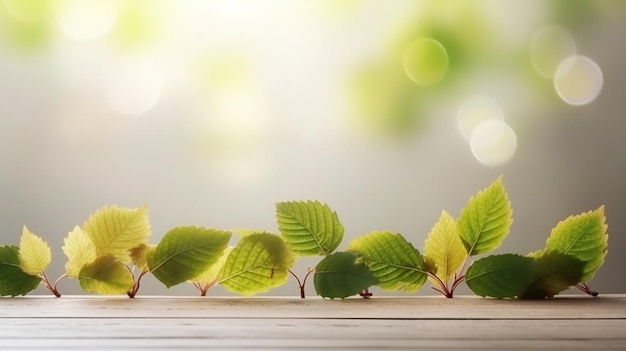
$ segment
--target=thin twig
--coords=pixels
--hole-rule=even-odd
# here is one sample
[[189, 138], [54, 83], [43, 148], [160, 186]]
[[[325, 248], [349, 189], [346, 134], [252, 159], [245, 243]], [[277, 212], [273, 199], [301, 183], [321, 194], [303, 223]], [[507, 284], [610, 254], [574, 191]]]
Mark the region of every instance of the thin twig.
[[440, 285], [441, 289], [437, 289], [433, 287], [433, 289], [438, 291], [448, 298], [452, 298], [452, 294], [451, 293], [448, 289], [446, 285], [439, 277], [434, 274], [430, 272], [427, 272], [430, 277], [432, 278]]
[[583, 292], [594, 297], [596, 297], [600, 294], [598, 292], [590, 288], [586, 283], [582, 282], [581, 282], [577, 284], [576, 287], [577, 288]]
[[460, 277], [456, 277], [456, 275], [455, 274], [455, 279], [450, 290], [451, 294], [452, 293], [455, 291], [459, 284], [461, 284], [464, 280], [465, 282], [465, 275], [461, 275]]
[[45, 272], [42, 272], [41, 276], [43, 280], [44, 284], [44, 286], [54, 294], [57, 298], [61, 297], [61, 295], [56, 288], [56, 282], [54, 286], [52, 285], [51, 284]]

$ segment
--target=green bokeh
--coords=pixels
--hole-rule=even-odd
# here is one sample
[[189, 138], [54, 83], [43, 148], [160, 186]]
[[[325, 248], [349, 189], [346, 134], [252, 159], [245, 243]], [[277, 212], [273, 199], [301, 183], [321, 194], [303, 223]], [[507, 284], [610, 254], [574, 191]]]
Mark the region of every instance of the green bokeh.
[[447, 52], [444, 46], [439, 42], [432, 38], [419, 38], [408, 46], [405, 52], [403, 62], [406, 73], [416, 84], [423, 86], [430, 86], [436, 84], [443, 79], [448, 70], [449, 61]]

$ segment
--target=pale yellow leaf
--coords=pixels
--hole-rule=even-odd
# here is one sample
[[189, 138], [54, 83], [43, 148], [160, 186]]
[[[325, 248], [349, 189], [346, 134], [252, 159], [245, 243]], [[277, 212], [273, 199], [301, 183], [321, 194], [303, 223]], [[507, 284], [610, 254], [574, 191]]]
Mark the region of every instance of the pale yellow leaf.
[[41, 275], [51, 263], [51, 250], [47, 243], [39, 237], [34, 234], [24, 225], [20, 242], [19, 257], [20, 268], [26, 273], [30, 275]]
[[71, 277], [77, 277], [84, 266], [93, 262], [96, 258], [96, 253], [94, 245], [88, 235], [82, 231], [80, 227], [76, 226], [68, 235], [64, 240], [64, 245], [62, 248], [68, 259], [67, 263], [65, 265], [67, 275]]
[[138, 268], [143, 271], [149, 270], [147, 263], [148, 255], [157, 247], [155, 245], [142, 244], [134, 248], [130, 249], [130, 254], [133, 264]]
[[147, 210], [146, 206], [135, 209], [124, 208], [115, 206], [108, 206], [95, 211], [83, 226], [83, 231], [88, 234], [94, 244], [97, 256], [111, 255], [120, 262], [125, 263], [131, 262], [130, 250], [143, 244], [147, 244], [148, 237], [150, 233], [150, 227]]
[[424, 253], [429, 266], [434, 266], [434, 272], [443, 282], [447, 282], [457, 271], [463, 263], [467, 256], [466, 250], [457, 231], [457, 224], [453, 217], [444, 210], [441, 215], [438, 221], [431, 230], [425, 242]]

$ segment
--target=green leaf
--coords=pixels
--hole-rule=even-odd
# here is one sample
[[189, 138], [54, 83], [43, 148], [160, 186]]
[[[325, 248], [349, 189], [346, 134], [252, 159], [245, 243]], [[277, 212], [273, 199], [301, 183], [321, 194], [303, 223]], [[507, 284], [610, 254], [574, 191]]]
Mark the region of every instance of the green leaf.
[[20, 242], [19, 253], [19, 260], [21, 269], [27, 274], [36, 276], [42, 274], [51, 262], [51, 250], [47, 243], [39, 237], [34, 234], [24, 225]]
[[443, 211], [438, 221], [429, 233], [425, 242], [424, 251], [425, 258], [433, 272], [444, 282], [446, 282], [453, 277], [464, 261], [467, 257], [467, 253], [458, 233], [456, 221], [445, 211]]
[[281, 202], [276, 204], [276, 213], [279, 230], [289, 246], [291, 250], [300, 255], [308, 256], [313, 255], [328, 255], [334, 251], [342, 241], [344, 233], [344, 227], [339, 221], [337, 214], [330, 209], [327, 205], [316, 201], [301, 202]]
[[469, 200], [468, 204], [462, 211], [457, 223], [459, 234], [468, 254], [472, 256], [488, 252], [498, 247], [509, 232], [509, 228], [512, 222], [512, 212], [509, 201], [502, 182], [502, 177], [498, 177], [491, 185], [479, 192]]
[[130, 253], [131, 249], [146, 243], [150, 232], [150, 227], [147, 209], [145, 206], [140, 208], [134, 209], [123, 208], [115, 206], [100, 208], [89, 218], [83, 226], [83, 231], [88, 234], [95, 247], [96, 256], [112, 255], [117, 260], [123, 263], [127, 263], [131, 262]]
[[134, 284], [134, 280], [132, 274], [126, 265], [118, 261], [111, 255], [99, 256], [93, 263], [85, 265], [81, 270], [78, 276], [79, 284], [84, 291], [92, 293], [110, 295], [125, 294], [133, 288]]
[[357, 294], [363, 290], [368, 288], [377, 282], [374, 275], [363, 262], [357, 262], [359, 254], [355, 252], [337, 252], [326, 257], [319, 262], [315, 269], [314, 284], [317, 294], [323, 297], [333, 298], [345, 298]]
[[84, 266], [92, 262], [97, 258], [95, 248], [91, 240], [87, 234], [83, 232], [81, 228], [76, 225], [64, 240], [64, 245], [62, 249], [68, 258], [68, 260], [65, 265], [66, 272], [69, 277], [77, 277]]
[[536, 269], [536, 262], [533, 258], [512, 254], [504, 254], [485, 257], [474, 262], [467, 270], [465, 277], [466, 284], [476, 295], [500, 298], [513, 298], [521, 295], [532, 279]]
[[423, 260], [418, 250], [414, 248], [412, 244], [406, 241], [401, 235], [385, 231], [375, 232], [356, 238], [350, 242], [350, 250], [357, 252], [364, 263], [366, 263], [377, 282], [376, 285], [386, 290], [403, 290], [409, 292], [414, 292], [419, 290], [425, 282], [427, 277], [427, 271]]
[[218, 276], [219, 283], [229, 291], [245, 295], [250, 295], [267, 291], [272, 288], [283, 284], [287, 281], [288, 271], [295, 262], [295, 255], [291, 252], [282, 238], [277, 235], [264, 232], [245, 236], [241, 239], [228, 256], [224, 265]]
[[13, 296], [24, 295], [38, 287], [41, 281], [41, 277], [34, 275], [30, 275], [26, 273], [20, 268], [19, 249], [17, 246], [0, 246], [0, 296]]
[[550, 251], [542, 254], [532, 253], [535, 255], [536, 267], [535, 272], [529, 284], [520, 297], [526, 299], [537, 299], [550, 298], [576, 284], [580, 282], [583, 273], [584, 263], [573, 256], [563, 254], [556, 251]]
[[563, 254], [572, 256], [584, 263], [583, 273], [580, 279], [585, 282], [589, 282], [604, 262], [607, 251], [608, 242], [607, 227], [605, 223], [604, 207], [602, 206], [595, 210], [569, 217], [561, 222], [552, 230], [551, 234], [546, 243], [546, 251], [558, 251]]
[[230, 232], [191, 226], [180, 226], [172, 229], [165, 235], [157, 246], [148, 256], [147, 264], [152, 274], [168, 288], [191, 279], [200, 274], [217, 261], [227, 246], [231, 236]]

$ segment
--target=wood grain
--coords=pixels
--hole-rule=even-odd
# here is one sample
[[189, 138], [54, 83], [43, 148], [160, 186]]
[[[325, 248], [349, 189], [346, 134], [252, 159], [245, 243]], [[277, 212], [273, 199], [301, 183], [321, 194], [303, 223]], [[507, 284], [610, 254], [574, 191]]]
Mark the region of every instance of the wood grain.
[[461, 349], [504, 350], [536, 348], [547, 349], [626, 349], [626, 295], [612, 295], [599, 297], [564, 297], [538, 301], [499, 300], [470, 297], [447, 299], [438, 297], [374, 298], [367, 300], [358, 298], [332, 301], [315, 298], [304, 299], [271, 297], [265, 298], [219, 297], [142, 297], [131, 299], [120, 297], [31, 297], [0, 299], [0, 350], [69, 350], [100, 349], [104, 350], [149, 349], [163, 350], [226, 349], [316, 350], [320, 349], [403, 350]]

